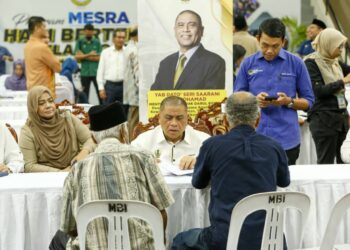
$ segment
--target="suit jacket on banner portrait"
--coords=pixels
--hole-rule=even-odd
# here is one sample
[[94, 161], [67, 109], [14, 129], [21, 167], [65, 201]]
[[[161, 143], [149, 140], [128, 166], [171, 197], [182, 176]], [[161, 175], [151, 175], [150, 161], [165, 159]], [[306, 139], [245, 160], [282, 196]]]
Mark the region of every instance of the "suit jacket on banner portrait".
[[179, 78], [175, 88], [174, 85], [174, 78], [179, 55], [178, 52], [170, 55], [161, 61], [155, 81], [151, 87], [151, 90], [170, 90], [207, 89], [225, 89], [225, 60], [218, 55], [205, 49], [201, 44], [197, 50], [190, 59]]

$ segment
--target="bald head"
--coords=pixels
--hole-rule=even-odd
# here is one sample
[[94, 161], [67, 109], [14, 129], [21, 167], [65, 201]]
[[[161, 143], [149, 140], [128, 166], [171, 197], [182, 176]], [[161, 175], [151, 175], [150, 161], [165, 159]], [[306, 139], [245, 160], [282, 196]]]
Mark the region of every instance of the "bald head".
[[259, 118], [259, 110], [258, 103], [255, 96], [248, 92], [240, 91], [241, 92], [236, 92], [231, 95], [227, 100], [226, 105], [226, 109], [227, 117], [231, 127], [234, 127], [240, 125], [249, 125], [255, 127], [256, 123]]

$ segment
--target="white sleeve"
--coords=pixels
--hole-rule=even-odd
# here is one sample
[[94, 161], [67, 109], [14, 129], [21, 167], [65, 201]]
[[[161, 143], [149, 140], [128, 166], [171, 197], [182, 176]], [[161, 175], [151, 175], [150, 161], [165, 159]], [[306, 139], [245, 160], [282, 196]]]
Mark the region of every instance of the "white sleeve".
[[20, 150], [18, 145], [9, 130], [5, 127], [5, 129], [3, 129], [4, 133], [5, 144], [4, 151], [5, 149], [4, 156], [4, 164], [8, 167], [9, 167], [12, 172], [15, 173], [23, 172], [24, 163], [23, 160], [23, 156]]
[[344, 163], [350, 163], [350, 129], [349, 132], [347, 134], [346, 138], [343, 142], [342, 146], [341, 147], [341, 157]]
[[104, 61], [106, 56], [106, 50], [108, 49], [104, 49], [101, 54], [98, 66], [96, 79], [98, 84], [98, 89], [100, 90], [104, 90], [104, 81], [105, 63]]

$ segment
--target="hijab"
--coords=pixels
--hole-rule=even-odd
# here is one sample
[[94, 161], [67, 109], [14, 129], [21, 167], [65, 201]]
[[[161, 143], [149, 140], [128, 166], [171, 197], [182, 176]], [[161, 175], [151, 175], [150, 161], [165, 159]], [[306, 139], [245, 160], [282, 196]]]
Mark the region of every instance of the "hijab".
[[73, 58], [69, 57], [67, 58], [66, 58], [62, 64], [62, 69], [60, 74], [66, 76], [73, 84], [73, 79], [72, 75], [78, 71], [79, 67], [77, 63]]
[[331, 83], [341, 79], [344, 77], [343, 72], [337, 58], [330, 58], [336, 48], [344, 44], [348, 40], [342, 33], [335, 29], [331, 28], [327, 28], [320, 32], [317, 36], [312, 44], [315, 52], [306, 57], [305, 59], [309, 58], [314, 59], [320, 71], [325, 84]]
[[70, 163], [73, 158], [78, 152], [78, 143], [76, 139], [75, 130], [70, 115], [67, 113], [60, 114], [58, 109], [55, 111], [55, 115], [50, 119], [45, 119], [39, 116], [38, 111], [40, 97], [45, 93], [49, 94], [52, 97], [50, 90], [46, 87], [42, 86], [34, 86], [28, 93], [27, 101], [28, 113], [28, 118], [26, 124], [31, 130], [34, 136], [34, 142], [40, 149], [45, 159], [47, 159], [50, 166], [62, 169], [70, 165]]
[[[25, 68], [24, 61], [19, 59], [13, 63], [13, 72], [11, 76], [7, 77], [5, 81], [5, 85], [6, 89], [14, 90], [17, 91], [22, 90], [26, 90], [26, 83]], [[17, 76], [15, 73], [16, 65], [20, 65], [22, 67], [23, 73], [21, 76]]]

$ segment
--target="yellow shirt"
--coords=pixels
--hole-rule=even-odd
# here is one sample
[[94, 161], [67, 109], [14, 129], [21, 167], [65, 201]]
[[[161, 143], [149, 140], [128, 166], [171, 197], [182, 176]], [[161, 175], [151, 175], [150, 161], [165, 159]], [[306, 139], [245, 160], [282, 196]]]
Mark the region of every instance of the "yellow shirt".
[[25, 67], [26, 69], [27, 87], [28, 90], [35, 86], [42, 85], [48, 87], [51, 91], [51, 92], [55, 97], [55, 87], [54, 72], [60, 72], [61, 68], [60, 63], [57, 57], [55, 57], [53, 53], [48, 46], [38, 38], [31, 37], [26, 44], [24, 49]]

